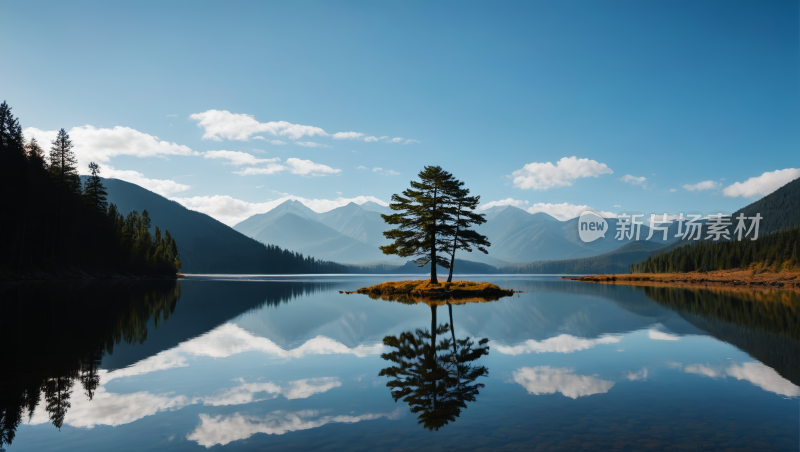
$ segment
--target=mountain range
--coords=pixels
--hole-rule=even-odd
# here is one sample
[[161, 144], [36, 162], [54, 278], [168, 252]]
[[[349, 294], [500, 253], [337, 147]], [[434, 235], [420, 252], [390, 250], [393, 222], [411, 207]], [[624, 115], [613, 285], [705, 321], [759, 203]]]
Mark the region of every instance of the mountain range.
[[[389, 228], [380, 216], [390, 212], [389, 208], [370, 201], [361, 205], [353, 203], [322, 213], [315, 212], [298, 201], [288, 200], [266, 213], [253, 215], [232, 228], [200, 212], [196, 212], [136, 185], [114, 179], [104, 179], [110, 202], [114, 202], [122, 213], [147, 210], [155, 225], [170, 231], [178, 243], [185, 273], [287, 273], [285, 257], [299, 253], [318, 259], [350, 265], [344, 272], [420, 272], [408, 260], [382, 254], [378, 247], [389, 243], [382, 233]], [[531, 213], [512, 206], [496, 206], [482, 211], [488, 221], [475, 229], [492, 242], [488, 255], [478, 252], [459, 252], [456, 259], [489, 265], [505, 273], [591, 273], [622, 270], [632, 263], [646, 259], [650, 255], [683, 245], [675, 239], [678, 223], [671, 224], [666, 241], [658, 231], [648, 242], [649, 228], [642, 225], [639, 241], [619, 241], [614, 238], [618, 220], [608, 217], [608, 234], [592, 243], [582, 243], [578, 233], [578, 218], [561, 221], [545, 213]], [[738, 211], [752, 217], [758, 211], [764, 218], [760, 235], [800, 224], [797, 207], [800, 190], [800, 178]], [[491, 267], [462, 264], [462, 272], [495, 272]], [[272, 255], [265, 255], [265, 249], [274, 251]]]
[[[260, 242], [273, 244], [322, 259], [349, 264], [363, 264], [371, 262], [381, 262], [398, 265], [404, 260], [382, 254], [378, 247], [389, 243], [382, 233], [390, 228], [381, 217], [381, 213], [389, 213], [389, 208], [370, 202], [359, 205], [353, 203], [322, 213], [315, 212], [298, 201], [288, 200], [266, 213], [254, 215], [234, 226], [235, 230]], [[594, 256], [614, 251], [628, 242], [613, 239], [617, 219], [607, 219], [609, 226], [607, 237], [588, 243], [581, 241], [578, 234], [578, 218], [561, 221], [545, 213], [533, 213], [511, 206], [496, 206], [483, 211], [488, 221], [475, 229], [480, 233], [487, 236], [491, 244], [488, 255], [475, 251], [470, 253], [462, 252], [456, 255], [460, 259], [487, 264], [500, 268], [513, 263], [570, 259]], [[666, 241], [657, 233], [649, 242], [662, 246], [673, 242], [677, 225], [673, 225]], [[643, 225], [639, 241], [645, 241], [650, 229]]]

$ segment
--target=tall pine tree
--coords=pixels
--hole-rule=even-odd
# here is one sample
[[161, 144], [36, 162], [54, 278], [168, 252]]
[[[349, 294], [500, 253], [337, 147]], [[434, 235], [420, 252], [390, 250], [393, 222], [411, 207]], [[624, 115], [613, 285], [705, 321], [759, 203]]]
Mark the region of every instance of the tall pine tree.
[[58, 133], [57, 137], [52, 143], [50, 154], [50, 170], [53, 178], [59, 188], [69, 193], [80, 194], [80, 180], [77, 171], [77, 159], [73, 150], [73, 145], [67, 132], [62, 128]]
[[381, 216], [387, 223], [398, 227], [383, 233], [385, 237], [394, 241], [389, 245], [379, 247], [384, 254], [405, 257], [418, 257], [413, 261], [420, 267], [431, 264], [430, 283], [438, 284], [437, 265], [449, 269], [450, 263], [446, 256], [450, 247], [450, 238], [453, 234], [453, 200], [450, 194], [455, 181], [452, 175], [438, 166], [426, 166], [418, 175], [420, 181], [411, 181], [411, 188], [405, 190], [402, 195], [393, 194], [390, 208], [397, 213]]
[[474, 212], [480, 201], [480, 196], [469, 196], [469, 189], [463, 188], [464, 182], [456, 181], [448, 187], [449, 195], [452, 199], [453, 206], [453, 223], [451, 252], [449, 273], [447, 282], [451, 282], [453, 277], [455, 254], [458, 249], [472, 252], [472, 246], [485, 254], [489, 254], [485, 248], [491, 245], [487, 238], [470, 228], [474, 225], [480, 225], [486, 222], [485, 215]]

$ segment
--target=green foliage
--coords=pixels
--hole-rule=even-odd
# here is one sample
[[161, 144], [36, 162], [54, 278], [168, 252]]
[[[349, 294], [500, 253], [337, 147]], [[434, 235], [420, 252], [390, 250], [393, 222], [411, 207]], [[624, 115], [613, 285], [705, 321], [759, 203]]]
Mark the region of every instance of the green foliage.
[[381, 216], [388, 224], [399, 226], [383, 233], [385, 237], [395, 242], [380, 248], [384, 254], [405, 257], [416, 257], [414, 262], [421, 266], [431, 263], [431, 283], [437, 283], [436, 266], [450, 268], [450, 262], [445, 256], [451, 247], [448, 237], [453, 235], [452, 187], [455, 181], [452, 175], [438, 166], [427, 166], [418, 175], [421, 181], [411, 181], [411, 188], [405, 190], [402, 196], [395, 194], [389, 207], [396, 213]]
[[719, 242], [699, 241], [665, 252], [653, 255], [646, 260], [630, 266], [630, 273], [679, 273], [695, 271], [703, 272], [717, 270], [746, 269], [756, 264], [766, 267], [774, 264], [774, 271], [779, 271], [787, 260], [793, 265], [800, 263], [798, 259], [798, 247], [800, 243], [800, 228], [795, 228], [759, 237], [757, 240], [727, 241]]
[[421, 181], [411, 181], [411, 188], [405, 190], [402, 195], [393, 194], [390, 208], [397, 213], [381, 216], [387, 223], [399, 227], [383, 233], [385, 237], [395, 241], [391, 244], [379, 248], [386, 254], [393, 254], [403, 257], [417, 257], [414, 261], [421, 268], [431, 263], [431, 283], [438, 283], [437, 266], [449, 269], [448, 283], [452, 278], [456, 251], [460, 249], [471, 252], [473, 247], [484, 253], [488, 253], [484, 247], [491, 246], [486, 237], [470, 229], [473, 225], [480, 225], [486, 221], [483, 214], [473, 212], [481, 200], [479, 196], [470, 196], [463, 183], [438, 166], [426, 166], [418, 175]]
[[474, 212], [480, 202], [480, 196], [469, 196], [469, 189], [463, 188], [464, 182], [455, 180], [447, 188], [448, 194], [451, 199], [453, 212], [452, 236], [451, 257], [448, 279], [448, 283], [452, 281], [456, 251], [460, 249], [472, 253], [472, 246], [485, 254], [489, 254], [485, 248], [491, 245], [485, 236], [470, 228], [474, 226], [478, 226], [486, 222], [485, 215]]

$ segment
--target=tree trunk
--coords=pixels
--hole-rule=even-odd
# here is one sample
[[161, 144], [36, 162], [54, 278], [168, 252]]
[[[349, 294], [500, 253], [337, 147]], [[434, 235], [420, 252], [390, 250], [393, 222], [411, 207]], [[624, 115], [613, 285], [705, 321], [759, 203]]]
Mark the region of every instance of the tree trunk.
[[452, 282], [454, 263], [454, 258], [456, 250], [457, 241], [458, 233], [458, 227], [456, 227], [455, 238], [454, 236], [453, 245], [453, 250], [452, 250], [450, 266], [448, 279], [447, 281], [448, 283]]
[[436, 267], [436, 203], [437, 191], [435, 188], [434, 190], [433, 219], [433, 228], [431, 233], [432, 237], [431, 250], [431, 269], [430, 284], [438, 284], [437, 272]]

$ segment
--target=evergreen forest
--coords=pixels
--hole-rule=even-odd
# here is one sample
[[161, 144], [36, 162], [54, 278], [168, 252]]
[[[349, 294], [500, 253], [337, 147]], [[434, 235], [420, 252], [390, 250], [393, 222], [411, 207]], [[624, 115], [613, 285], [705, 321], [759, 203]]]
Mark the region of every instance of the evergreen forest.
[[178, 246], [168, 231], [162, 231], [156, 226], [151, 234], [151, 220], [146, 212], [131, 212], [124, 217], [108, 199], [99, 174], [99, 166], [92, 162], [87, 169], [91, 174], [83, 184], [78, 174], [77, 159], [70, 136], [62, 128], [47, 151], [35, 139], [25, 142], [19, 119], [14, 117], [7, 102], [0, 104], [0, 182], [4, 194], [0, 230], [0, 278], [6, 280], [54, 277], [112, 276], [122, 274], [174, 276], [181, 267]]

